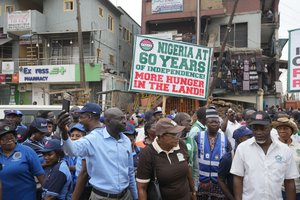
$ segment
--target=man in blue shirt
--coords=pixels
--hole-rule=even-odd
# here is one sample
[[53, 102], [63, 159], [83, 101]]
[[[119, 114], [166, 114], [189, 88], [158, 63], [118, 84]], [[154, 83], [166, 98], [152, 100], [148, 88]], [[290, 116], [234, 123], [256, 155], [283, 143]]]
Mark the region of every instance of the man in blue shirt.
[[116, 108], [109, 108], [104, 114], [106, 128], [101, 128], [99, 119], [100, 117], [101, 109], [99, 105], [92, 103], [87, 103], [80, 111], [80, 123], [84, 125], [85, 129], [90, 132], [88, 135], [76, 141], [72, 142], [69, 137], [67, 125], [69, 121], [69, 114], [64, 112], [59, 115], [58, 124], [62, 132], [62, 137], [64, 141], [64, 147], [69, 156], [78, 156], [86, 158], [87, 168], [88, 173], [91, 177], [89, 181], [93, 188], [90, 200], [99, 200], [104, 198], [109, 199], [116, 199], [125, 200], [138, 199], [136, 183], [135, 181], [131, 143], [129, 139], [122, 133], [125, 129], [126, 125], [126, 120], [124, 115], [120, 109]]

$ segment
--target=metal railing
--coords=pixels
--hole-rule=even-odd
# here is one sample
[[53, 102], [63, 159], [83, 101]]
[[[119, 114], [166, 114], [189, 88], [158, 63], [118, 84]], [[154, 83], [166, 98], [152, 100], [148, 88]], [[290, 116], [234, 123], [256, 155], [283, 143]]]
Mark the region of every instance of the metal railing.
[[[15, 69], [15, 72], [18, 72], [18, 68], [21, 66], [25, 66], [44, 65], [62, 65], [75, 64], [79, 64], [79, 57], [61, 56], [57, 57], [43, 58], [36, 59], [28, 58], [4, 58], [0, 59], [0, 62], [14, 62]], [[99, 59], [97, 59], [97, 56], [85, 56], [84, 59], [84, 63], [87, 64], [93, 65], [96, 64], [101, 64], [103, 61]]]

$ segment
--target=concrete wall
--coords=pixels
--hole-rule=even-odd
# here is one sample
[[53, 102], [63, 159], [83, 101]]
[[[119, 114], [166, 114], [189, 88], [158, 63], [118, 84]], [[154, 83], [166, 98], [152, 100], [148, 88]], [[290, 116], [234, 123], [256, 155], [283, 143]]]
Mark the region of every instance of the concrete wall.
[[[260, 48], [261, 42], [261, 25], [260, 27], [261, 21], [261, 13], [259, 10], [258, 12], [250, 13], [239, 14], [235, 15], [234, 20], [233, 18], [233, 23], [243, 23], [247, 22], [248, 24], [248, 48]], [[212, 18], [211, 22], [209, 25], [208, 30], [208, 34], [217, 33], [217, 35], [216, 46], [220, 46], [220, 26], [228, 24], [229, 19], [229, 15], [228, 17], [216, 18]]]
[[49, 105], [50, 100], [49, 99], [49, 94], [47, 93], [49, 90], [49, 84], [33, 83], [32, 86], [32, 102], [36, 101], [38, 105]]
[[16, 0], [1, 0], [0, 3], [1, 9], [0, 14], [1, 12], [0, 19], [0, 27], [3, 27], [6, 23], [5, 24], [6, 17], [5, 6], [8, 5], [14, 5], [15, 10], [19, 10], [18, 1]]
[[32, 32], [45, 32], [46, 26], [46, 16], [43, 14], [35, 10], [32, 10], [31, 13]]
[[74, 5], [74, 10], [72, 11], [64, 11], [64, 1], [58, 0], [44, 0], [43, 11], [43, 12], [46, 17], [46, 32], [74, 32], [77, 30], [76, 11], [76, 5]]
[[[133, 19], [128, 16], [126, 12], [122, 11], [125, 13], [121, 16], [120, 23], [120, 27], [121, 25], [122, 29], [119, 30], [119, 34], [120, 42], [119, 41], [120, 49], [120, 61], [119, 66], [120, 66], [119, 70], [122, 74], [123, 72], [124, 78], [125, 78], [129, 80], [130, 76], [130, 72], [132, 63], [133, 50], [134, 44], [134, 36], [140, 34], [140, 27]], [[123, 28], [126, 28], [128, 30], [132, 33], [132, 42], [127, 41], [123, 39]], [[123, 61], [125, 65], [123, 67]]]
[[152, 14], [152, 2], [150, 1], [143, 0], [142, 5], [142, 21], [141, 25], [142, 27], [142, 31], [141, 29], [142, 34], [145, 34], [149, 32], [147, 24], [147, 22], [151, 21], [160, 20], [180, 19], [185, 18], [192, 18], [197, 16], [196, 7], [197, 9], [197, 1], [193, 0], [183, 0], [183, 11], [181, 12], [176, 12], [162, 13]]

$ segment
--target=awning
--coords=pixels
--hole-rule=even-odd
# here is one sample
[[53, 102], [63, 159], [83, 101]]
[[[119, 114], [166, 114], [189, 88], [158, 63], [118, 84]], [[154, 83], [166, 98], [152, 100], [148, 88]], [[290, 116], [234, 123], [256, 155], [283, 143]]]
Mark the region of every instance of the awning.
[[257, 103], [256, 96], [228, 96], [224, 97], [214, 97], [214, 99], [218, 99], [225, 100], [235, 101], [249, 103], [255, 104]]
[[0, 45], [2, 45], [12, 40], [11, 38], [3, 38], [5, 39], [0, 39]]

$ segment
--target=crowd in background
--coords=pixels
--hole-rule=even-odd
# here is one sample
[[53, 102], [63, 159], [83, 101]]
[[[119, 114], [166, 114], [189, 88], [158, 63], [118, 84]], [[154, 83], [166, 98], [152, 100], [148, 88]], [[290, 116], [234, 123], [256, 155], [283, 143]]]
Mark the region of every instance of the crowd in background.
[[232, 108], [226, 109], [224, 119], [213, 106], [203, 107], [189, 113], [179, 112], [174, 108], [169, 115], [163, 116], [162, 108], [158, 107], [154, 110], [143, 112], [136, 108], [131, 116], [118, 108], [109, 108], [103, 112], [100, 106], [94, 103], [88, 103], [81, 108], [72, 107], [70, 112], [63, 111], [56, 117], [52, 111], [38, 110], [33, 120], [28, 127], [22, 123], [23, 113], [18, 110], [5, 110], [5, 118], [0, 120], [0, 167], [1, 193], [0, 197], [4, 200], [32, 200], [36, 199], [53, 200], [120, 199], [125, 200], [138, 199], [143, 200], [155, 198], [150, 192], [150, 188], [155, 180], [158, 182], [160, 195], [162, 200], [250, 199], [300, 199], [300, 183], [299, 179], [300, 161], [300, 111], [296, 110], [285, 111], [279, 107], [268, 108], [264, 111], [258, 111], [251, 109], [245, 109], [243, 113], [238, 113]]

